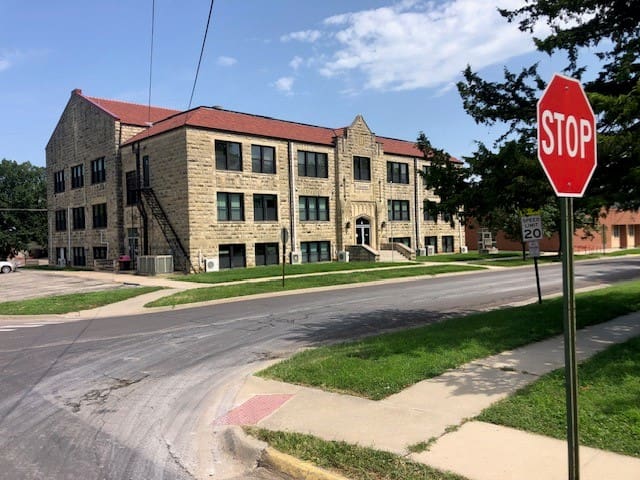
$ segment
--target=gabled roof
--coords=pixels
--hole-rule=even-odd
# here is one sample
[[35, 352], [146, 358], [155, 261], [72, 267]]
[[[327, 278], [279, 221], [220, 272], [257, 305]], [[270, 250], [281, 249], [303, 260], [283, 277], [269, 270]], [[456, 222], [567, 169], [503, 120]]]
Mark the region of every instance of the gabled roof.
[[91, 97], [83, 95], [81, 90], [75, 89], [72, 93], [80, 96], [124, 124], [145, 127], [149, 126], [149, 122], [153, 123], [180, 112], [177, 110], [138, 104], [113, 100]]
[[[126, 141], [126, 145], [171, 130], [184, 126], [196, 127], [229, 132], [246, 134], [330, 146], [334, 145], [334, 137], [344, 135], [345, 128], [335, 129], [276, 119], [262, 116], [226, 110], [218, 108], [199, 107], [193, 110], [179, 113], [156, 123], [148, 129]], [[386, 153], [414, 157], [422, 157], [422, 153], [413, 142], [382, 137], [376, 137]]]
[[316, 126], [277, 119], [216, 108], [206, 107], [199, 107], [192, 110], [183, 112], [156, 123], [151, 127], [128, 140], [125, 144], [129, 144], [170, 130], [184, 126], [196, 127], [234, 133], [238, 133], [331, 146], [334, 142], [336, 131], [330, 128]]
[[[123, 146], [172, 130], [185, 126], [288, 140], [319, 145], [333, 146], [336, 137], [345, 135], [346, 127], [336, 129], [277, 119], [269, 117], [227, 110], [216, 107], [200, 107], [187, 111], [182, 111], [113, 100], [84, 96], [81, 90], [77, 89], [71, 93], [80, 96], [124, 124], [147, 127], [148, 128], [124, 142]], [[385, 153], [403, 156], [422, 158], [422, 153], [413, 142], [398, 139], [376, 136], [377, 141], [380, 142]], [[460, 161], [452, 157], [452, 161]]]

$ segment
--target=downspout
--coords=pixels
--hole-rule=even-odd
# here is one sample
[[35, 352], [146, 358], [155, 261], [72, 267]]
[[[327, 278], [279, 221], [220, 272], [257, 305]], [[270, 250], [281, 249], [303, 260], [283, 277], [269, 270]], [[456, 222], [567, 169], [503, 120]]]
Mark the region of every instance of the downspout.
[[[136, 186], [138, 194], [138, 202], [142, 202], [142, 195], [140, 194], [142, 185], [141, 182], [141, 178], [140, 145], [137, 141], [132, 148], [134, 149], [136, 157]], [[148, 219], [146, 215], [141, 215], [142, 219], [143, 229], [143, 255], [149, 255], [148, 242]]]
[[297, 207], [296, 196], [295, 167], [293, 145], [290, 140], [287, 145], [288, 146], [289, 176], [290, 220], [290, 245], [291, 253], [298, 252], [297, 243]]
[[421, 240], [421, 235], [420, 224], [421, 220], [420, 213], [420, 205], [421, 201], [419, 193], [419, 188], [418, 159], [414, 157], [414, 193], [415, 227], [414, 231], [416, 236], [415, 241], [415, 249], [417, 254], [418, 249], [423, 247]]

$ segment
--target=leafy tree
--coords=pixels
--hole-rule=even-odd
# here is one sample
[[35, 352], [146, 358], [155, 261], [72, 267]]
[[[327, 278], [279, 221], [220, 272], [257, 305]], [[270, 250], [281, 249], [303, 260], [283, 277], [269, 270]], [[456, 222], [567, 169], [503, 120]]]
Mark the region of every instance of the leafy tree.
[[[512, 11], [500, 10], [508, 22], [518, 22], [520, 30], [532, 33], [537, 22], [546, 22], [552, 29], [547, 37], [533, 39], [539, 51], [551, 55], [557, 52], [567, 53], [568, 62], [564, 72], [581, 80], [587, 69], [581, 58], [582, 49], [594, 51], [601, 62], [600, 69], [594, 79], [583, 83], [598, 120], [598, 165], [584, 200], [577, 205], [592, 210], [603, 205], [630, 208], [640, 208], [640, 11], [632, 0], [528, 0], [525, 6]], [[535, 137], [535, 105], [545, 84], [537, 72], [537, 64], [516, 73], [504, 69], [505, 82], [486, 82], [468, 67], [464, 73], [464, 81], [458, 84], [464, 107], [477, 123], [489, 125], [500, 123], [506, 125], [506, 132], [496, 143], [495, 147], [504, 148], [504, 141], [510, 136], [526, 142], [533, 142]]]
[[[14, 161], [3, 159], [0, 163], [0, 258], [4, 258], [21, 250], [27, 249], [29, 242], [35, 242], [41, 245], [47, 245], [46, 182], [46, 170], [42, 167], [33, 166], [28, 162], [20, 164]], [[33, 211], [41, 208], [46, 211]]]
[[425, 187], [433, 191], [435, 195], [439, 197], [440, 202], [428, 201], [429, 212], [434, 216], [440, 213], [449, 216], [452, 220], [457, 217], [464, 217], [463, 207], [466, 203], [466, 194], [468, 187], [468, 173], [459, 163], [451, 161], [452, 157], [443, 150], [434, 148], [424, 133], [420, 132], [416, 145], [426, 159], [430, 161], [430, 166], [424, 171], [420, 172], [424, 180]]

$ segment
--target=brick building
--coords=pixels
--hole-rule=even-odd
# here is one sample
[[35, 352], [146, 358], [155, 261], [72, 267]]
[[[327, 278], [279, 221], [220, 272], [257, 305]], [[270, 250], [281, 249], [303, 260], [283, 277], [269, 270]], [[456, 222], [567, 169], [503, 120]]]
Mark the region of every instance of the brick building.
[[[577, 229], [573, 238], [573, 248], [575, 253], [598, 253], [620, 249], [640, 247], [640, 211], [626, 211], [613, 208], [608, 211], [602, 209], [596, 227], [587, 232], [581, 229]], [[507, 251], [520, 251], [522, 247], [521, 243], [507, 238], [503, 231], [498, 231], [492, 238], [497, 249]], [[478, 250], [480, 242], [481, 229], [476, 222], [466, 227], [465, 236], [469, 251]], [[542, 239], [539, 243], [541, 251], [558, 252], [560, 248], [560, 239], [557, 233], [550, 237]]]
[[348, 128], [331, 129], [203, 106], [183, 112], [85, 96], [80, 90], [74, 90], [46, 148], [48, 188], [50, 262], [92, 267], [109, 264], [125, 255], [134, 262], [139, 255], [171, 255], [176, 269], [190, 271], [280, 263], [282, 255], [281, 231], [288, 229], [287, 261], [307, 263], [343, 259], [348, 251], [352, 259], [385, 259], [385, 250], [411, 258], [431, 244], [436, 252], [457, 251], [465, 244], [464, 231], [458, 223], [431, 218], [424, 206], [424, 201], [437, 199], [425, 188], [418, 172], [429, 166], [412, 142], [376, 136], [359, 114]]

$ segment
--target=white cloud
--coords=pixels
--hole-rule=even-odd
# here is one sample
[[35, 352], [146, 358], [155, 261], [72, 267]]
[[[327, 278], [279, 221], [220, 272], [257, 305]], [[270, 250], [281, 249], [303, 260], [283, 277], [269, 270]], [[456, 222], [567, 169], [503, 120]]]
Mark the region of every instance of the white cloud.
[[237, 59], [233, 58], [234, 57], [223, 56], [219, 56], [217, 60], [217, 64], [221, 66], [227, 67], [235, 65], [237, 63]]
[[[456, 81], [468, 63], [476, 70], [495, 64], [503, 64], [510, 58], [535, 50], [530, 35], [520, 32], [515, 24], [509, 24], [497, 11], [497, 7], [513, 9], [522, 5], [524, 0], [499, 0], [495, 2], [472, 0], [448, 0], [443, 2], [410, 0], [404, 0], [385, 7], [342, 14], [326, 18], [323, 23], [326, 30], [315, 37], [329, 38], [334, 42], [325, 45], [333, 50], [323, 52], [308, 62], [319, 63], [319, 72], [328, 78], [356, 73], [364, 75], [364, 88], [378, 90], [410, 90], [420, 88], [442, 87]], [[292, 38], [301, 31], [285, 36]]]
[[294, 70], [298, 70], [299, 67], [303, 64], [304, 60], [302, 57], [296, 56], [289, 62], [289, 66]]
[[295, 80], [293, 77], [280, 77], [274, 84], [275, 88], [284, 93], [291, 94], [292, 92], [293, 84]]
[[11, 66], [11, 62], [7, 59], [2, 57], [0, 57], [0, 71], [6, 70]]
[[287, 42], [293, 40], [303, 42], [315, 43], [322, 35], [321, 31], [315, 30], [306, 30], [304, 31], [300, 31], [294, 32], [281, 36], [280, 39], [283, 42]]

